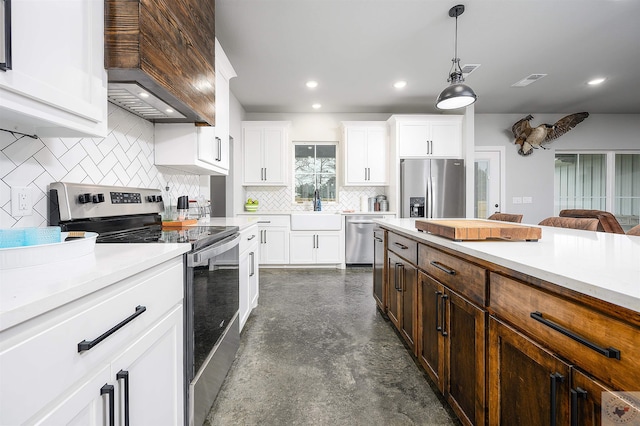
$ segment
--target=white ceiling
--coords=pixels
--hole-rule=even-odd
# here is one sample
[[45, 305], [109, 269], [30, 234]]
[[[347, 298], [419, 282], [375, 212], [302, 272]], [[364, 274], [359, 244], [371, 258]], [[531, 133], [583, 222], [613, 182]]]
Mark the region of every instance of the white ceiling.
[[[322, 104], [321, 112], [403, 113], [433, 113], [436, 96], [446, 85], [454, 48], [455, 19], [448, 16], [449, 9], [458, 3], [450, 0], [216, 0], [216, 35], [239, 76], [231, 80], [231, 90], [247, 112], [311, 112], [313, 102]], [[594, 113], [640, 113], [640, 84], [637, 78], [640, 68], [640, 0], [467, 0], [465, 13], [458, 18], [458, 54], [462, 64], [482, 64], [465, 81], [478, 95], [475, 113], [569, 113], [583, 111]], [[549, 74], [529, 87], [515, 88], [509, 86], [533, 73]], [[585, 83], [598, 75], [608, 79], [600, 86], [589, 86]], [[402, 92], [393, 88], [392, 83], [403, 78], [409, 84]], [[306, 88], [305, 81], [316, 79], [320, 85], [313, 91]]]

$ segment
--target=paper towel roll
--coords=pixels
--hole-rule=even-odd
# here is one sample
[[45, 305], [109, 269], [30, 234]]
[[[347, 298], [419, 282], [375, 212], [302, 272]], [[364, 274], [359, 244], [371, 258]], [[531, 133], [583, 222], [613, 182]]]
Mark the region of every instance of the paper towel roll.
[[364, 212], [368, 211], [368, 197], [366, 196], [361, 196], [360, 201], [360, 211]]

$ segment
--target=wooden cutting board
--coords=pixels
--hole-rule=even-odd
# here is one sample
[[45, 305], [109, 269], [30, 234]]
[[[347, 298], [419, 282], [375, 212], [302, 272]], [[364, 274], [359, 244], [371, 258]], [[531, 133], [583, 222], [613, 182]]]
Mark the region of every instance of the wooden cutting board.
[[189, 226], [197, 224], [198, 220], [196, 219], [184, 219], [186, 220], [164, 221], [162, 223], [162, 227], [165, 228], [179, 228], [187, 226]]
[[448, 219], [436, 220], [426, 220], [416, 219], [416, 229], [429, 233], [451, 239], [457, 241], [472, 241], [492, 239], [536, 241], [541, 238], [541, 228], [499, 221], [485, 220]]

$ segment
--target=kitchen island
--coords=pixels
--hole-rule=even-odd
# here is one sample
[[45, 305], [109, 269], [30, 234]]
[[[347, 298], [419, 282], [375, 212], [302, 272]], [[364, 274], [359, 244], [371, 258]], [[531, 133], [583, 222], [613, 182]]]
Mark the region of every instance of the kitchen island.
[[612, 391], [638, 392], [640, 387], [640, 237], [541, 226], [542, 236], [538, 241], [512, 241], [494, 240], [458, 242], [416, 230], [414, 219], [376, 220], [385, 233], [385, 257], [383, 291], [375, 297], [379, 307], [387, 315], [419, 362], [464, 424], [600, 424], [607, 407], [629, 403]]

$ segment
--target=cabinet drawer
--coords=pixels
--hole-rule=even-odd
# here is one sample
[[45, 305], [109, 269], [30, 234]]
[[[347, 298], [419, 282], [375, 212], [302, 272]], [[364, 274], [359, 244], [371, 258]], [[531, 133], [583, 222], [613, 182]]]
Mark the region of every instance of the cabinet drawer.
[[[51, 402], [83, 377], [93, 374], [114, 356], [122, 351], [174, 306], [180, 303], [183, 297], [183, 262], [178, 258], [156, 268], [143, 272], [53, 311], [44, 318], [36, 318], [20, 325], [21, 330], [0, 344], [0, 424], [21, 424], [27, 419], [21, 416], [33, 415]], [[78, 343], [94, 340], [135, 313], [138, 305], [145, 306], [146, 310], [89, 350], [78, 353]]]
[[486, 289], [486, 271], [485, 269], [426, 245], [420, 243], [419, 252], [419, 267], [430, 275], [438, 280], [443, 284], [467, 298], [482, 308], [486, 305], [487, 292]]
[[290, 215], [284, 215], [280, 216], [276, 215], [267, 215], [265, 216], [261, 216], [257, 222], [260, 227], [284, 226], [289, 227], [290, 225]]
[[[596, 311], [587, 306], [564, 299], [499, 274], [490, 273], [490, 309], [493, 314], [518, 328], [538, 341], [543, 345], [616, 389], [633, 391], [637, 389], [640, 382], [640, 357], [638, 353], [640, 346], [640, 328]], [[615, 352], [619, 352], [619, 360]]]
[[388, 250], [392, 251], [406, 260], [417, 266], [418, 251], [417, 247], [418, 243], [412, 240], [402, 236], [389, 232], [388, 235]]
[[239, 254], [242, 254], [255, 244], [259, 244], [259, 230], [257, 226], [251, 224], [251, 226], [241, 231], [240, 235], [239, 250]]

